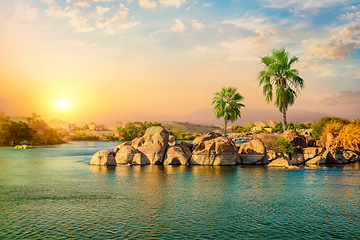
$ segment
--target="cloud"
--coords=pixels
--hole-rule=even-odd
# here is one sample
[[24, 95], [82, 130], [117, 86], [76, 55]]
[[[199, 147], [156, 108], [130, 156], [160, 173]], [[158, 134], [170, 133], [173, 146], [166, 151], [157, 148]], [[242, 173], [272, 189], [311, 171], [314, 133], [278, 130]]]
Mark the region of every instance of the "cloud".
[[199, 20], [192, 20], [191, 22], [194, 28], [199, 29], [200, 29], [204, 28], [204, 24], [203, 24], [199, 22], [197, 21]]
[[63, 11], [61, 6], [50, 6], [48, 10], [45, 10], [48, 16], [61, 18], [62, 17], [73, 17], [78, 13], [79, 9], [75, 7], [73, 7], [67, 6]]
[[265, 0], [270, 3], [269, 7], [276, 8], [287, 8], [292, 7], [301, 10], [323, 8], [330, 8], [339, 5], [344, 5], [344, 1], [342, 0], [323, 0], [319, 1], [309, 0]]
[[190, 7], [188, 7], [187, 6], [186, 11], [190, 10]]
[[355, 12], [357, 13], [351, 13], [341, 14], [339, 17], [339, 19], [346, 19], [350, 21], [352, 21], [354, 18], [356, 21], [360, 21], [360, 12]]
[[270, 32], [261, 30], [262, 29], [257, 29], [253, 32], [258, 33], [258, 36], [253, 37], [239, 38], [232, 41], [225, 41], [221, 43], [221, 46], [227, 49], [229, 54], [229, 59], [232, 61], [259, 61], [259, 56], [263, 56], [271, 53], [272, 49], [278, 48], [280, 40]]
[[221, 23], [226, 24], [231, 24], [235, 26], [237, 28], [241, 28], [250, 30], [261, 29], [274, 29], [278, 25], [271, 23], [269, 18], [263, 18], [249, 17], [247, 18], [242, 18], [230, 20], [225, 20]]
[[174, 20], [175, 22], [175, 24], [171, 27], [171, 31], [172, 30], [176, 32], [183, 32], [186, 28], [186, 26], [178, 19]]
[[17, 1], [14, 10], [15, 17], [21, 19], [32, 20], [37, 19], [40, 12], [37, 6], [31, 4], [27, 2], [19, 1]]
[[360, 30], [360, 25], [354, 25], [352, 26], [346, 27], [338, 33], [341, 33], [339, 34], [345, 35], [349, 37], [354, 40], [357, 40], [360, 35], [360, 33], [356, 33], [357, 30]]
[[214, 6], [210, 3], [204, 3], [204, 7], [209, 7]]
[[313, 58], [322, 59], [324, 58], [338, 60], [344, 59], [350, 56], [349, 53], [351, 52], [355, 52], [358, 47], [359, 49], [359, 46], [355, 43], [343, 43], [341, 40], [337, 42], [336, 40], [331, 40], [330, 43], [326, 44], [319, 44], [311, 45], [309, 48], [311, 54], [313, 54], [312, 56], [308, 56], [308, 58]]
[[102, 14], [111, 10], [109, 7], [104, 7], [106, 8], [99, 6], [97, 6], [96, 9], [97, 9], [97, 13]]
[[159, 0], [160, 3], [165, 5], [168, 6], [174, 6], [178, 8], [179, 8], [181, 4], [185, 4], [186, 2], [186, 0]]
[[95, 23], [96, 28], [98, 28], [102, 29], [111, 22], [109, 20], [106, 16], [99, 18]]
[[74, 27], [75, 28], [80, 28], [84, 26], [85, 24], [86, 26], [87, 20], [87, 19], [77, 16], [76, 16], [71, 19], [69, 21], [70, 26]]
[[223, 31], [220, 27], [219, 29], [219, 33], [223, 33]]
[[157, 6], [156, 2], [148, 0], [139, 0], [139, 5], [144, 8], [146, 9], [151, 8], [156, 8], [156, 4]]
[[140, 24], [140, 22], [138, 21], [134, 22], [132, 22], [126, 23], [120, 22], [114, 23], [108, 26], [107, 29], [104, 30], [104, 33], [112, 35], [112, 34], [121, 33], [125, 31], [127, 29], [129, 29]]
[[324, 98], [320, 100], [319, 99], [319, 104], [325, 105], [328, 106], [334, 106], [339, 105], [341, 106], [354, 105], [358, 106], [358, 104], [360, 101], [360, 91], [338, 91], [340, 92], [331, 93], [330, 96]]
[[57, 1], [55, 0], [42, 0], [40, 1], [48, 4], [57, 4]]

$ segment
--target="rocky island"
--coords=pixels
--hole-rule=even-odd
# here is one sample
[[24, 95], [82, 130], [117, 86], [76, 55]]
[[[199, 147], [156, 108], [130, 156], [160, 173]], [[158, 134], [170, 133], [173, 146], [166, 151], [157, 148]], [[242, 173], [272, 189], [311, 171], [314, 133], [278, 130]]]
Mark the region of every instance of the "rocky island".
[[321, 146], [320, 142], [308, 141], [305, 137], [294, 130], [287, 130], [279, 136], [292, 143], [295, 148], [295, 153], [292, 154], [280, 153], [273, 150], [267, 150], [264, 143], [260, 138], [256, 138], [241, 145], [236, 145], [232, 140], [225, 137], [218, 133], [211, 132], [198, 137], [191, 143], [183, 141], [180, 144], [175, 137], [169, 135], [168, 131], [162, 127], [156, 126], [147, 129], [144, 136], [118, 145], [113, 151], [105, 150], [101, 150], [94, 154], [90, 162], [91, 165], [103, 165], [107, 166], [126, 165], [144, 165], [148, 164], [167, 165], [202, 165], [223, 166], [246, 165], [267, 165], [271, 167], [276, 167], [295, 168], [300, 165], [339, 164], [358, 162], [360, 158], [357, 154], [351, 151], [342, 151], [331, 144], [331, 139]]

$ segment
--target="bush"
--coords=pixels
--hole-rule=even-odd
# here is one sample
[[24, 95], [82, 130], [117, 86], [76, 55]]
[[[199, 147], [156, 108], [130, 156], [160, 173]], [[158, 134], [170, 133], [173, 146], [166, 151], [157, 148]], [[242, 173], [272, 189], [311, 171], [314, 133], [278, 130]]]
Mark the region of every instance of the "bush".
[[293, 145], [293, 144], [283, 138], [278, 138], [280, 139], [275, 140], [275, 148], [278, 152], [282, 153], [286, 153], [290, 155], [295, 153], [295, 149]]
[[279, 131], [283, 132], [283, 124], [282, 123], [278, 123], [278, 125], [277, 123], [273, 129], [273, 131], [278, 132]]
[[348, 124], [344, 124], [343, 122], [333, 121], [331, 121], [324, 126], [322, 135], [320, 141], [324, 147], [327, 140], [327, 137], [329, 133], [333, 135], [334, 139], [332, 145], [332, 146], [340, 148], [346, 150], [350, 150], [358, 152], [360, 152], [360, 126], [356, 123], [353, 122]]
[[344, 125], [346, 125], [350, 123], [351, 122], [347, 119], [338, 118], [334, 117], [324, 117], [320, 119], [319, 119], [317, 123], [314, 123], [312, 127], [313, 131], [312, 130], [312, 135], [315, 140], [320, 140], [320, 139], [323, 134], [323, 129], [326, 124], [331, 122], [334, 121], [342, 123]]
[[250, 122], [246, 124], [245, 127], [239, 126], [232, 126], [231, 131], [233, 133], [240, 133], [252, 131], [250, 130], [255, 126], [254, 123]]

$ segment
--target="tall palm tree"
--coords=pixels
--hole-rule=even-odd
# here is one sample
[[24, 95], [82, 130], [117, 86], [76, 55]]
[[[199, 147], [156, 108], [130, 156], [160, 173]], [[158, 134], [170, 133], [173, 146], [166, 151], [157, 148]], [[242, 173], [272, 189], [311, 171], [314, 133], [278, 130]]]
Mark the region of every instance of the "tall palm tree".
[[283, 46], [280, 50], [273, 50], [271, 56], [261, 57], [261, 62], [265, 65], [265, 69], [259, 72], [257, 80], [259, 81], [259, 85], [263, 85], [263, 93], [267, 102], [268, 103], [272, 102], [273, 94], [273, 87], [275, 88], [276, 94], [276, 99], [274, 104], [279, 110], [283, 115], [283, 126], [284, 132], [287, 128], [286, 117], [286, 112], [289, 106], [293, 105], [296, 97], [300, 94], [300, 89], [304, 89], [304, 81], [299, 75], [299, 71], [296, 69], [291, 69], [292, 64], [298, 61], [298, 57], [293, 56], [290, 60], [288, 59], [289, 53]]
[[224, 136], [226, 136], [227, 125], [228, 119], [232, 122], [239, 118], [241, 118], [241, 115], [240, 108], [246, 106], [239, 102], [244, 100], [243, 96], [237, 92], [237, 88], [231, 87], [231, 86], [227, 88], [223, 87], [221, 91], [215, 93], [215, 97], [213, 99], [212, 105], [216, 104], [215, 105], [214, 107], [215, 117], [219, 119], [219, 118], [224, 117], [225, 122], [224, 131]]

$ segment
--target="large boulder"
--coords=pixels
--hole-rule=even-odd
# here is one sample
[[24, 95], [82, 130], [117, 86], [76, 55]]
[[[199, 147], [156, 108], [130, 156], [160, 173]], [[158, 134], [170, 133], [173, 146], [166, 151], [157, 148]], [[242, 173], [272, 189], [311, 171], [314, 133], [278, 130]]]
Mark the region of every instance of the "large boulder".
[[288, 167], [293, 165], [288, 161], [288, 159], [281, 157], [282, 158], [278, 158], [274, 160], [266, 166], [273, 167]]
[[323, 150], [323, 148], [313, 147], [307, 147], [309, 148], [304, 148], [303, 150], [304, 160], [307, 161], [309, 159], [311, 159], [321, 154], [322, 154]]
[[223, 135], [221, 135], [221, 134], [213, 132], [209, 132], [209, 133], [204, 134], [201, 136], [196, 137], [193, 142], [193, 144], [196, 144], [197, 143], [206, 141], [217, 138]]
[[162, 164], [164, 159], [165, 153], [166, 148], [168, 147], [169, 135], [168, 131], [161, 127], [155, 126], [147, 129], [143, 137], [137, 138], [132, 141], [132, 147], [143, 153], [148, 160], [145, 162], [149, 162], [151, 164]]
[[304, 155], [301, 153], [296, 153], [291, 155], [290, 163], [293, 165], [300, 165], [304, 164], [305, 160], [304, 162]]
[[266, 164], [266, 158], [265, 160], [266, 153], [266, 149], [264, 143], [259, 139], [254, 139], [249, 142], [242, 144], [239, 150], [241, 164]]
[[193, 150], [192, 155], [189, 162], [192, 165], [234, 165], [239, 163], [239, 157], [237, 149], [235, 144], [230, 140], [224, 137], [218, 137], [214, 139], [204, 138], [200, 141], [196, 142], [193, 146]]
[[343, 154], [346, 161], [350, 163], [351, 162], [359, 162], [360, 158], [360, 156], [355, 153], [351, 151], [345, 151]]
[[96, 152], [91, 159], [90, 164], [92, 165], [111, 166], [116, 166], [117, 164], [115, 160], [115, 154], [113, 151], [105, 150], [101, 150], [97, 152]]
[[169, 146], [167, 149], [164, 162], [164, 165], [184, 165], [188, 164], [188, 162], [191, 156], [191, 153], [184, 151], [180, 144], [177, 144], [173, 146]]
[[345, 158], [342, 151], [338, 149], [334, 148], [329, 148], [331, 149], [326, 149], [324, 153], [323, 152], [323, 156], [326, 160], [326, 163], [333, 164], [343, 164], [348, 162]]
[[177, 144], [177, 138], [175, 136], [169, 135], [169, 141], [168, 142], [169, 146], [175, 146], [173, 145]]
[[124, 144], [120, 144], [115, 148], [117, 151], [115, 158], [117, 164], [131, 164], [133, 161], [135, 154], [139, 153], [139, 151], [133, 147], [134, 146]]
[[317, 156], [313, 158], [305, 162], [307, 163], [304, 164], [309, 165], [315, 165], [324, 164], [326, 163], [326, 159], [322, 156]]
[[119, 150], [121, 146], [127, 145], [131, 146], [132, 142], [130, 141], [117, 145], [113, 151], [115, 152], [113, 153], [117, 153]]
[[131, 165], [144, 165], [149, 164], [148, 159], [144, 154], [139, 152], [140, 153], [137, 153], [135, 154], [132, 162], [131, 161]]
[[302, 148], [306, 148], [307, 146], [306, 142], [306, 138], [302, 135], [299, 134], [299, 133], [294, 130], [287, 130], [283, 133], [282, 133], [280, 137], [283, 138], [288, 141], [292, 143], [296, 147], [298, 146]]

